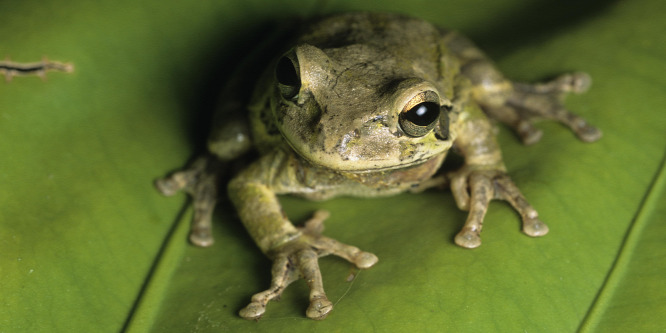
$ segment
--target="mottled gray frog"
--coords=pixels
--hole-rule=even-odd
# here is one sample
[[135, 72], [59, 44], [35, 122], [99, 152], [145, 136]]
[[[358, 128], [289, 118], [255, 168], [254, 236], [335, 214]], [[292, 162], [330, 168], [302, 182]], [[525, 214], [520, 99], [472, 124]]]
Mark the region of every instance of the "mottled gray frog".
[[[457, 33], [441, 29], [421, 20], [392, 14], [352, 13], [325, 18], [307, 26], [288, 50], [270, 65], [257, 84], [249, 105], [245, 106], [226, 101], [216, 116], [208, 143], [210, 154], [194, 161], [189, 167], [156, 182], [161, 192], [170, 196], [183, 188], [193, 196], [194, 212], [190, 239], [196, 246], [212, 245], [211, 217], [217, 197], [219, 174], [229, 162], [253, 150], [258, 153], [256, 158], [233, 176], [226, 188], [243, 224], [260, 249], [273, 261], [271, 286], [253, 296], [250, 304], [239, 312], [246, 319], [258, 319], [264, 314], [267, 303], [277, 298], [290, 283], [302, 276], [311, 289], [307, 318], [324, 319], [332, 309], [332, 304], [325, 296], [317, 258], [329, 254], [340, 256], [362, 269], [372, 267], [378, 260], [376, 256], [322, 235], [322, 222], [328, 214], [319, 212], [301, 227], [295, 227], [283, 213], [277, 195], [291, 194], [317, 200], [343, 196], [376, 197], [449, 185], [459, 208], [470, 213], [455, 242], [464, 248], [479, 247], [483, 219], [491, 199], [507, 200], [521, 216], [524, 234], [535, 237], [545, 235], [549, 230], [507, 174], [489, 117], [511, 126], [526, 145], [538, 141], [542, 133], [532, 125], [536, 118], [552, 119], [567, 125], [582, 141], [595, 141], [601, 136], [600, 131], [565, 109], [561, 98], [569, 92], [584, 92], [590, 84], [590, 77], [582, 73], [566, 74], [546, 83], [526, 84], [508, 81], [469, 40]], [[464, 156], [464, 164], [459, 170], [442, 175], [437, 172], [451, 149]]]

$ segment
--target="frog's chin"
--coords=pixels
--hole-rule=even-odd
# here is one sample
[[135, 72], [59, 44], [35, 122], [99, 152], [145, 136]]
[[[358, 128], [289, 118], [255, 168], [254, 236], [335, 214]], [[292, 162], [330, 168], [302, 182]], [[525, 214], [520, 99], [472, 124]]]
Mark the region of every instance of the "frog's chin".
[[437, 156], [431, 156], [423, 159], [415, 160], [411, 161], [407, 163], [402, 163], [390, 166], [382, 166], [368, 167], [364, 169], [352, 169], [338, 168], [334, 170], [342, 173], [357, 174], [365, 174], [379, 172], [384, 172], [410, 168], [413, 167], [419, 166], [431, 160]]
[[337, 155], [324, 155], [303, 153], [295, 149], [293, 150], [303, 159], [315, 166], [324, 168], [336, 172], [343, 173], [364, 174], [378, 172], [383, 172], [409, 168], [421, 165], [433, 159], [441, 156], [446, 153], [430, 154], [424, 155], [417, 159], [391, 161], [383, 160], [345, 159]]

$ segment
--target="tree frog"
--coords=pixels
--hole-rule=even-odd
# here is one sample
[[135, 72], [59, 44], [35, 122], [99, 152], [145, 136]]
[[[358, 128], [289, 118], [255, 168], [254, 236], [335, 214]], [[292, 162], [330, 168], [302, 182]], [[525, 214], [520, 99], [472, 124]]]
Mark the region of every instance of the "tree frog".
[[[330, 254], [344, 258], [361, 269], [368, 269], [379, 261], [375, 255], [322, 235], [325, 212], [318, 212], [302, 226], [295, 226], [282, 211], [277, 195], [290, 194], [314, 200], [323, 200], [339, 196], [379, 197], [449, 185], [459, 209], [470, 212], [454, 243], [466, 248], [478, 248], [484, 216], [492, 199], [506, 200], [521, 215], [524, 234], [535, 237], [546, 235], [548, 229], [508, 175], [495, 136], [493, 119], [510, 126], [527, 145], [538, 141], [542, 133], [532, 125], [536, 118], [552, 119], [567, 125], [581, 140], [589, 142], [600, 138], [601, 132], [564, 108], [561, 100], [566, 94], [583, 92], [590, 86], [590, 77], [583, 73], [565, 74], [545, 83], [527, 84], [508, 81], [486, 56], [465, 37], [455, 32], [441, 29], [425, 21], [395, 14], [349, 13], [325, 18], [305, 26], [293, 43], [267, 67], [246, 106], [228, 98], [215, 116], [208, 142], [208, 154], [194, 161], [191, 165], [156, 182], [158, 189], [167, 196], [185, 189], [193, 198], [194, 213], [189, 241], [198, 246], [212, 245], [211, 218], [218, 195], [220, 174], [233, 161], [253, 151], [255, 158], [231, 177], [226, 189], [241, 221], [261, 251], [272, 260], [272, 281], [268, 289], [254, 295], [249, 305], [240, 311], [240, 317], [258, 320], [265, 312], [268, 302], [277, 298], [290, 283], [300, 278], [305, 279], [310, 289], [307, 318], [324, 319], [333, 308], [324, 291], [318, 258]], [[450, 150], [464, 156], [464, 165], [458, 170], [442, 175], [437, 172]]]

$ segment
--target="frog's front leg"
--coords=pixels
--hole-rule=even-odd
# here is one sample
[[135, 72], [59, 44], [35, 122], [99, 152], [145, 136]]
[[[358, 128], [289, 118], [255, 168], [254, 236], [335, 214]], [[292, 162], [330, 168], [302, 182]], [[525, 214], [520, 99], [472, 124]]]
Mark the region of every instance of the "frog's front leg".
[[[273, 261], [271, 286], [266, 290], [258, 293], [253, 296], [250, 304], [240, 311], [240, 316], [247, 319], [259, 319], [264, 313], [268, 302], [278, 298], [287, 286], [299, 277], [305, 279], [310, 289], [310, 305], [306, 312], [307, 317], [317, 320], [324, 319], [332, 309], [333, 305], [326, 297], [317, 258], [330, 254], [341, 257], [363, 269], [373, 266], [378, 260], [374, 254], [362, 251], [355, 247], [341, 243], [335, 240], [321, 235], [323, 228], [323, 222], [329, 214], [319, 211], [302, 227], [295, 227], [283, 213], [276, 194], [299, 185], [293, 183], [293, 178], [280, 172], [290, 167], [284, 164], [264, 163], [260, 160], [232, 180], [229, 185], [229, 195], [238, 212], [240, 219], [260, 249]], [[271, 159], [266, 157], [263, 161]]]
[[457, 204], [460, 209], [469, 211], [468, 217], [462, 229], [455, 238], [455, 242], [460, 246], [468, 248], [474, 248], [481, 245], [480, 235], [484, 218], [491, 200], [496, 199], [504, 200], [510, 203], [517, 212], [521, 215], [524, 234], [535, 237], [545, 235], [548, 231], [548, 227], [538, 219], [538, 213], [528, 202], [507, 174], [502, 159], [500, 150], [494, 137], [492, 126], [475, 104], [470, 103], [463, 112], [463, 121], [457, 125], [458, 137], [454, 143], [465, 157], [465, 166], [449, 175], [451, 181], [450, 186]]
[[218, 198], [219, 174], [223, 168], [220, 160], [215, 156], [206, 154], [195, 159], [189, 166], [182, 170], [174, 172], [163, 178], [159, 179], [155, 182], [156, 187], [163, 195], [170, 196], [174, 195], [182, 189], [192, 197], [194, 213], [191, 223], [189, 240], [192, 244], [202, 247], [207, 247], [212, 245], [214, 241], [212, 234], [212, 215]]
[[464, 226], [455, 238], [455, 242], [460, 246], [468, 248], [474, 248], [482, 245], [480, 236], [483, 220], [491, 200], [496, 199], [504, 200], [510, 203], [521, 216], [523, 225], [522, 231], [529, 236], [536, 237], [546, 235], [549, 230], [546, 224], [539, 220], [537, 211], [530, 205], [514, 183], [504, 171], [470, 167], [458, 171], [452, 174], [451, 188], [459, 208], [463, 210], [468, 210], [469, 214]]
[[211, 246], [214, 241], [212, 234], [212, 216], [218, 197], [218, 190], [221, 176], [225, 172], [229, 162], [250, 150], [251, 144], [248, 126], [245, 119], [232, 113], [223, 113], [225, 122], [214, 128], [208, 143], [209, 152], [197, 158], [184, 169], [174, 172], [163, 178], [159, 179], [155, 183], [156, 187], [163, 195], [170, 196], [175, 194], [182, 190], [188, 193], [192, 198], [194, 210], [194, 214], [191, 224], [189, 239], [192, 244], [203, 247]]

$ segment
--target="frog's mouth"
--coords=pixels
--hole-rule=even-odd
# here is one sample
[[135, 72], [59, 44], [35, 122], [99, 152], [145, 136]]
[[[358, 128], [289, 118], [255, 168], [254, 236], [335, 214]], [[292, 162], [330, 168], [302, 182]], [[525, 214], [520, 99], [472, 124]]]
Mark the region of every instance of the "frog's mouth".
[[323, 147], [319, 149], [311, 145], [299, 144], [285, 137], [286, 141], [297, 155], [311, 164], [328, 169], [332, 171], [350, 173], [365, 173], [382, 172], [413, 167], [426, 163], [436, 157], [444, 156], [452, 144], [452, 140], [437, 140], [433, 134], [432, 138], [421, 139], [415, 142], [409, 138], [389, 144], [379, 142], [354, 142], [348, 141], [344, 138], [330, 150]]
[[413, 167], [417, 167], [425, 164], [438, 158], [435, 156], [431, 156], [427, 158], [419, 160], [415, 160], [405, 164], [400, 164], [392, 166], [386, 167], [380, 167], [380, 166], [373, 168], [369, 168], [364, 170], [350, 169], [349, 170], [345, 169], [340, 169], [335, 171], [346, 173], [355, 174], [364, 174], [382, 172], [387, 172], [404, 169], [408, 169]]

